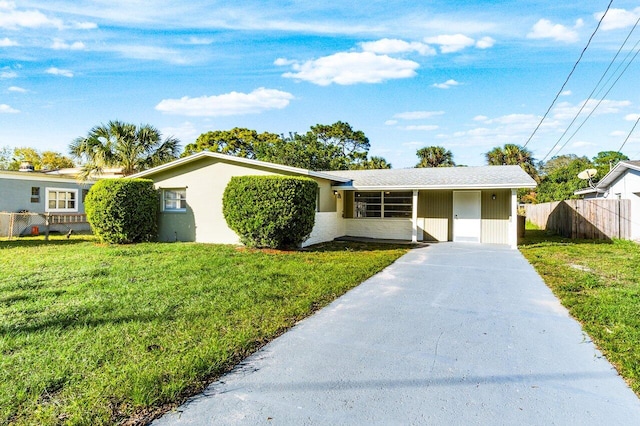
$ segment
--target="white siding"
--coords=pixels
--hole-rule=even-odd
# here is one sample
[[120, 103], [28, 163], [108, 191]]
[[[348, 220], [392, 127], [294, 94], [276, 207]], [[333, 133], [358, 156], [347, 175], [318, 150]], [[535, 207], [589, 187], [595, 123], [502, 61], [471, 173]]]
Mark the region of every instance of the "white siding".
[[344, 235], [345, 230], [344, 221], [336, 212], [320, 212], [315, 214], [315, 224], [313, 230], [309, 239], [303, 243], [303, 247], [328, 241], [331, 241], [336, 238]]
[[614, 199], [618, 198], [618, 193], [620, 198], [625, 199], [629, 199], [631, 202], [631, 240], [640, 240], [640, 196], [635, 194], [640, 194], [640, 172], [638, 171], [630, 169], [610, 186], [609, 192], [607, 198], [610, 199]]
[[392, 239], [411, 240], [412, 236], [412, 223], [410, 219], [381, 219], [364, 218], [360, 219], [345, 219], [345, 232], [346, 236], [361, 237], [383, 239]]

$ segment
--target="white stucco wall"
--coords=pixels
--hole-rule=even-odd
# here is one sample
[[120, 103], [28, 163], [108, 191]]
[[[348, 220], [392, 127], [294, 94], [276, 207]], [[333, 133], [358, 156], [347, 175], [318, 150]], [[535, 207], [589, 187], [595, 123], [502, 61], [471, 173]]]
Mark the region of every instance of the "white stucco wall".
[[636, 193], [640, 194], [640, 171], [628, 169], [623, 175], [610, 186], [609, 192], [607, 195], [607, 199], [617, 199], [619, 194], [620, 199], [629, 199], [631, 202], [631, 240], [640, 240], [640, 196], [636, 195]]
[[315, 224], [313, 230], [309, 239], [303, 243], [303, 247], [305, 247], [323, 242], [330, 241], [340, 236], [344, 236], [345, 228], [344, 224], [345, 220], [336, 212], [318, 212], [315, 216]]
[[350, 236], [383, 239], [392, 239], [411, 240], [412, 236], [412, 223], [411, 219], [388, 219], [358, 218], [356, 219], [345, 219], [345, 235]]

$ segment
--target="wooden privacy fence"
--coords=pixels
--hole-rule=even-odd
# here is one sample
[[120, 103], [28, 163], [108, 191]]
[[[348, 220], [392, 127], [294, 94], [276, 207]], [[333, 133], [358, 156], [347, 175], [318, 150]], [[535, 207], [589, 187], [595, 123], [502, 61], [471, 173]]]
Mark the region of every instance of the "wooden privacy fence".
[[538, 204], [525, 204], [526, 219], [539, 227], [568, 238], [595, 239], [609, 239], [614, 238], [631, 239], [631, 200], [589, 199], [583, 200], [570, 200]]

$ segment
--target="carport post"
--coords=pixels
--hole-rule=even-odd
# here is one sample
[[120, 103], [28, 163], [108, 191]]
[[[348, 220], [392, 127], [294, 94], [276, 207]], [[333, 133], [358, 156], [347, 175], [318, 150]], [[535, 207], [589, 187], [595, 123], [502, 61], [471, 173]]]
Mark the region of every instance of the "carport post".
[[517, 249], [518, 235], [517, 228], [518, 224], [517, 215], [517, 205], [518, 207], [517, 198], [517, 189], [511, 189], [511, 216], [509, 226], [509, 244], [512, 249]]
[[412, 211], [412, 243], [417, 243], [417, 221], [418, 199], [418, 190], [413, 190]]

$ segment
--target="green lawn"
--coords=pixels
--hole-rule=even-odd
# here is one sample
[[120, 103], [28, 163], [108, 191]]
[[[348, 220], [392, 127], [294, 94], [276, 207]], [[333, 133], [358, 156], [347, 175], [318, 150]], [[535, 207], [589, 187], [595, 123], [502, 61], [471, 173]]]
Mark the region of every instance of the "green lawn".
[[576, 319], [582, 323], [584, 329], [627, 381], [636, 393], [640, 396], [640, 246], [633, 242], [620, 240], [608, 241], [572, 240], [547, 236], [543, 230], [528, 230], [526, 240], [519, 249], [540, 274], [548, 285]]
[[295, 323], [388, 265], [406, 252], [407, 247], [350, 243], [333, 243], [300, 252], [271, 252], [241, 249], [233, 246], [180, 243], [168, 244], [153, 243], [121, 246], [97, 245], [91, 237], [78, 236], [69, 240], [62, 238], [46, 243], [39, 239], [0, 242], [0, 424], [111, 424], [133, 419], [146, 419], [202, 389], [210, 381]]

